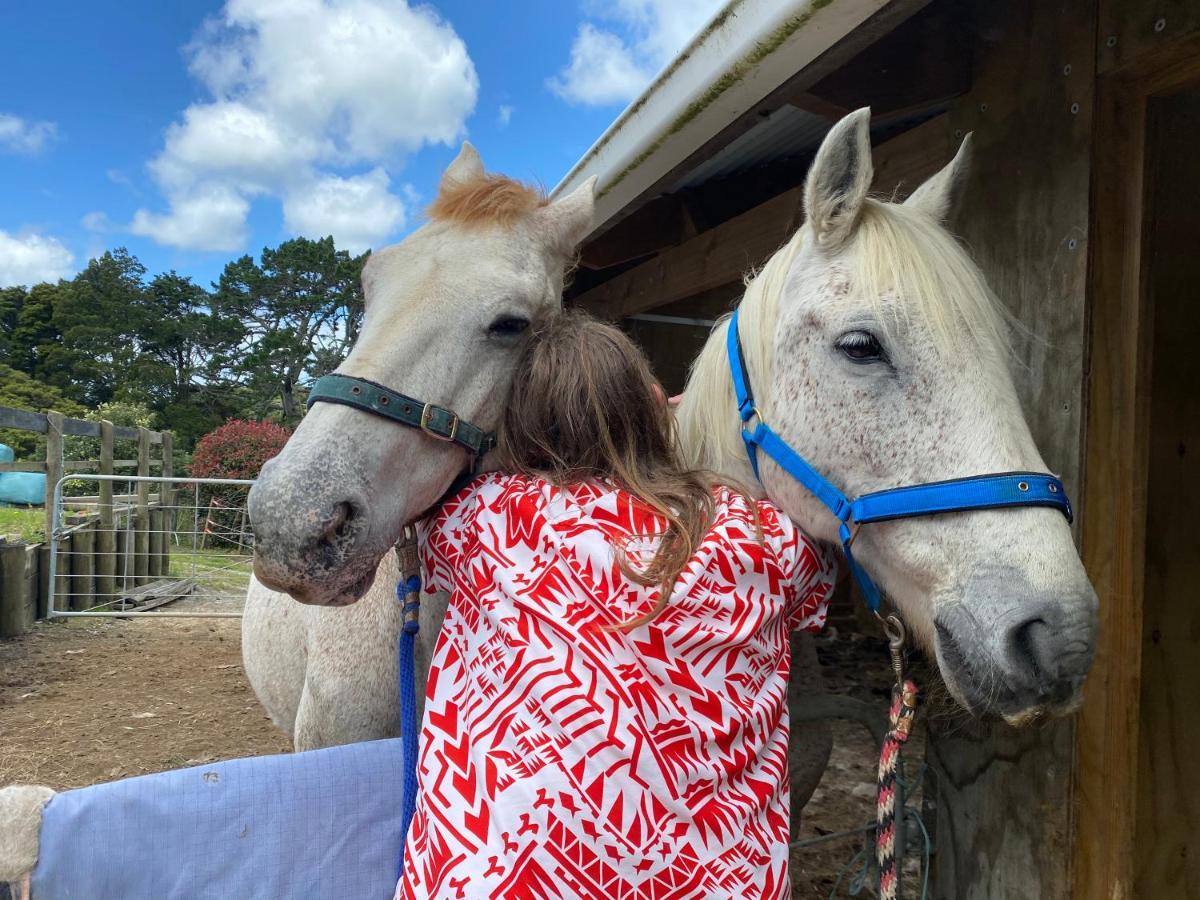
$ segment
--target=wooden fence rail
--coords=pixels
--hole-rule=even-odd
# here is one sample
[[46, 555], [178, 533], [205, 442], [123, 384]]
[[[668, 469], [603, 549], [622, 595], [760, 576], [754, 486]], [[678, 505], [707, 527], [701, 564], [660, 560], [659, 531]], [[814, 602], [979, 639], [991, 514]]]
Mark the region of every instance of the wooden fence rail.
[[[173, 491], [165, 481], [157, 497], [151, 494], [149, 481], [139, 483], [134, 494], [118, 498], [133, 504], [114, 513], [113, 483], [100, 480], [97, 495], [87, 498], [98, 510], [84, 525], [64, 526], [59, 534], [59, 545], [70, 557], [73, 571], [60, 573], [88, 590], [65, 591], [58, 585], [54, 594], [70, 595], [72, 609], [87, 609], [97, 597], [111, 596], [118, 556], [129, 556], [138, 583], [167, 572], [171, 542], [165, 539], [166, 525], [173, 517]], [[65, 473], [94, 473], [112, 476], [116, 469], [134, 469], [138, 476], [149, 476], [153, 468], [165, 479], [173, 477], [173, 435], [139, 427], [117, 426], [107, 420], [91, 421], [69, 418], [55, 412], [39, 413], [0, 406], [0, 427], [47, 435], [45, 460], [0, 463], [0, 471], [45, 473], [45, 533], [48, 539], [55, 529], [55, 487]], [[0, 637], [21, 633], [47, 612], [49, 543], [29, 544], [0, 537]], [[95, 460], [65, 460], [63, 450], [65, 436], [96, 437], [100, 442], [100, 458]], [[136, 459], [114, 459], [114, 442], [119, 440], [137, 441]], [[131, 529], [121, 529], [119, 517], [131, 517]], [[153, 446], [160, 447], [160, 459], [150, 459]]]

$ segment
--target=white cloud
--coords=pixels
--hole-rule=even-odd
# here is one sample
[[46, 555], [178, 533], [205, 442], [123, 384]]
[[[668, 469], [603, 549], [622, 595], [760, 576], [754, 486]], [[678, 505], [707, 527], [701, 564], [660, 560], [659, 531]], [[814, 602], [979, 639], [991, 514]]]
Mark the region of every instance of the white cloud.
[[143, 209], [137, 210], [129, 227], [134, 234], [150, 237], [162, 244], [189, 249], [212, 251], [236, 251], [243, 247], [247, 237], [246, 220], [250, 202], [235, 188], [219, 182], [206, 182], [189, 191], [172, 193], [170, 209], [166, 214], [155, 214]]
[[74, 273], [74, 258], [71, 252], [56, 238], [31, 232], [16, 235], [0, 230], [0, 287], [19, 285], [29, 285], [68, 277]]
[[587, 105], [608, 105], [628, 102], [636, 97], [650, 81], [696, 34], [724, 3], [720, 0], [614, 0], [607, 0], [603, 5], [594, 0], [584, 6], [593, 18], [612, 22], [620, 30], [599, 27], [591, 22], [581, 23], [571, 48], [569, 64], [546, 83], [552, 91], [569, 102]]
[[0, 113], [0, 152], [28, 155], [36, 154], [57, 136], [57, 128], [54, 123], [46, 121], [31, 121], [15, 116]]
[[365, 174], [347, 178], [331, 175], [323, 176], [306, 185], [301, 185], [284, 197], [284, 226], [293, 233], [315, 239], [334, 234], [339, 247], [356, 254], [378, 245], [381, 240], [401, 227], [405, 220], [405, 205], [388, 190], [390, 181], [385, 171], [378, 167]]
[[[427, 6], [410, 7], [405, 0], [228, 0], [219, 17], [207, 23], [188, 49], [190, 71], [212, 95], [209, 101], [190, 105], [167, 130], [163, 150], [149, 165], [171, 208], [164, 216], [139, 209], [134, 222], [137, 231], [178, 247], [213, 247], [217, 224], [228, 234], [242, 235], [251, 198], [265, 194], [283, 199], [288, 229], [331, 228], [338, 242], [380, 241], [404, 221], [403, 201], [388, 192], [388, 175], [380, 166], [402, 162], [404, 156], [428, 144], [455, 144], [477, 102], [478, 78], [465, 46], [452, 27]], [[346, 211], [350, 202], [366, 203], [370, 211], [360, 221]], [[371, 167], [363, 173], [346, 172], [364, 164]], [[222, 250], [234, 239], [221, 240]]]
[[94, 211], [86, 214], [81, 218], [80, 223], [84, 229], [94, 233], [103, 233], [109, 230], [111, 225], [106, 213], [102, 211]]
[[511, 121], [512, 115], [515, 110], [512, 105], [505, 104], [501, 104], [498, 109], [497, 119], [499, 127], [502, 129], [507, 127]]

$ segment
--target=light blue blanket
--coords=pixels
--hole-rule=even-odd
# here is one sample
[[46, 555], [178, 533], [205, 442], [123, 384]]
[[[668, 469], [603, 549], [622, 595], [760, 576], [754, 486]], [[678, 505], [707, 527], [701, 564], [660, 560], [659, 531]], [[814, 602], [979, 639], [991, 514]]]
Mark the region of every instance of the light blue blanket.
[[299, 898], [389, 900], [395, 888], [399, 855], [402, 785], [400, 741], [396, 738], [288, 755], [240, 759], [134, 778], [60, 793], [45, 808], [39, 858], [32, 880], [32, 900], [158, 900], [202, 898], [284, 900]]

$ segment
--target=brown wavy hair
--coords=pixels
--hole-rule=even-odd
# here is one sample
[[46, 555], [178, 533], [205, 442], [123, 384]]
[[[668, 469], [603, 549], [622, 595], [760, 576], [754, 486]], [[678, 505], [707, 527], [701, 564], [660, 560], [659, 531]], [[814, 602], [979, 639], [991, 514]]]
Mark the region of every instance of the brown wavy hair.
[[510, 404], [498, 433], [498, 450], [503, 468], [544, 479], [560, 487], [585, 481], [605, 480], [632, 494], [667, 522], [655, 558], [642, 570], [635, 569], [628, 546], [614, 548], [617, 565], [633, 582], [660, 588], [660, 595], [651, 611], [620, 625], [628, 629], [652, 620], [667, 606], [674, 583], [710, 527], [715, 511], [711, 475], [686, 468], [677, 452], [674, 437], [674, 419], [643, 353], [623, 332], [580, 311], [570, 310], [551, 317], [536, 330], [518, 363]]

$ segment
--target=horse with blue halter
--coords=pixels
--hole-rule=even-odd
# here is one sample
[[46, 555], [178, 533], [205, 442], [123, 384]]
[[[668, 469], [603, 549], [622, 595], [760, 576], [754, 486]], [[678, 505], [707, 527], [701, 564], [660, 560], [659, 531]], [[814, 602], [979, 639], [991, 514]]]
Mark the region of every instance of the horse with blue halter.
[[[951, 693], [969, 710], [1021, 723], [1073, 709], [1091, 658], [1095, 635], [1095, 599], [1071, 540], [1066, 495], [1037, 452], [1017, 400], [1003, 315], [975, 266], [943, 227], [965, 180], [967, 149], [901, 206], [868, 198], [872, 174], [866, 111], [859, 111], [835, 126], [819, 151], [806, 183], [807, 224], [751, 280], [736, 315], [718, 325], [694, 367], [678, 417], [681, 442], [691, 463], [743, 481], [771, 498], [811, 535], [844, 546], [868, 598], [886, 595], [919, 644], [932, 653]], [[294, 801], [284, 817], [303, 821], [319, 802], [318, 779], [342, 771], [341, 788], [368, 781], [375, 789], [359, 793], [361, 815], [330, 807], [340, 827], [318, 853], [289, 858], [292, 875], [324, 878], [358, 853], [338, 853], [359, 822], [392, 803], [387, 831], [363, 837], [373, 847], [399, 848], [399, 748], [389, 742], [381, 762], [349, 747], [279, 758], [291, 762], [240, 761], [61, 794], [46, 807], [44, 837], [86, 847], [104, 832], [108, 814], [132, 798], [142, 826], [166, 834], [177, 792], [196, 783], [236, 785], [242, 798], [279, 796], [282, 784]], [[373, 423], [441, 449], [439, 477], [410, 497], [413, 516], [431, 504], [471, 462], [471, 452], [450, 443], [469, 421], [485, 434], [492, 410], [470, 391], [415, 401], [381, 385], [405, 386], [404, 371], [352, 356], [335, 380], [317, 389], [333, 398], [321, 406], [346, 410], [343, 426]], [[401, 535], [406, 518], [368, 522], [361, 506], [352, 519], [312, 515], [301, 522], [333, 523], [332, 540], [301, 560], [287, 555], [311, 546], [302, 535], [266, 534], [269, 569], [308, 603], [345, 602], [357, 589], [357, 572], [370, 572]], [[276, 466], [270, 481], [308, 483], [296, 466], [331, 466], [315, 423], [306, 440]], [[213, 847], [222, 833], [237, 830], [251, 811], [213, 802], [208, 794]], [[419, 331], [395, 358], [434, 368], [438, 349]], [[47, 887], [64, 861], [58, 854], [45, 854], [33, 882]], [[263, 845], [298, 839], [256, 819]], [[142, 862], [134, 849], [97, 864], [109, 870]], [[394, 877], [394, 851], [386, 861], [372, 850], [380, 884]], [[191, 877], [228, 879], [184, 853]], [[407, 428], [378, 410], [409, 402]], [[351, 455], [362, 429], [348, 439], [344, 431], [325, 434]], [[372, 478], [361, 458], [351, 469], [355, 478]], [[311, 502], [343, 503], [320, 491]], [[354, 556], [350, 572], [335, 570]]]

